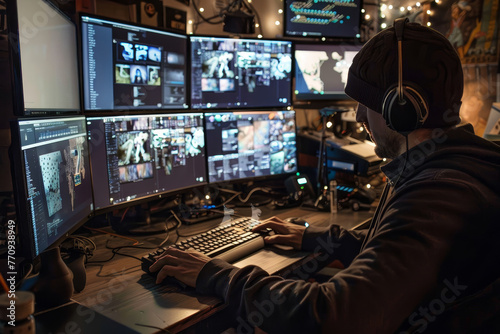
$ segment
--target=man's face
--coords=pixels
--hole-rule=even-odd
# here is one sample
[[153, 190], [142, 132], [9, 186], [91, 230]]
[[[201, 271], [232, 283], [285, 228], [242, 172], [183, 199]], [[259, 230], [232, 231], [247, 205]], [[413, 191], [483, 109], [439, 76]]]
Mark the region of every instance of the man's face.
[[375, 148], [375, 152], [379, 157], [393, 159], [397, 157], [402, 153], [401, 148], [404, 141], [404, 136], [392, 130], [387, 126], [385, 121], [381, 114], [364, 106], [365, 105], [358, 104], [356, 116], [356, 121], [362, 123], [376, 146]]

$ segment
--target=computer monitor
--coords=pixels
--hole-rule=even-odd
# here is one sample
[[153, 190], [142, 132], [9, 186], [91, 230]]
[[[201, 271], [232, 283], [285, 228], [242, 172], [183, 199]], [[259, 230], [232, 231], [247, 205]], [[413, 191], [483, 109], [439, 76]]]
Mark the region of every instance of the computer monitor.
[[216, 182], [263, 177], [275, 175], [281, 175], [297, 172], [296, 143], [296, 134], [295, 111], [284, 111], [211, 112], [205, 114], [205, 119], [207, 143], [207, 157], [209, 182]]
[[186, 82], [187, 60], [186, 62], [187, 39], [185, 35], [94, 16], [80, 15], [81, 29], [82, 74], [83, 80], [83, 106], [85, 111], [114, 111], [180, 109], [188, 109]]
[[306, 37], [346, 38], [353, 39], [359, 37], [361, 12], [361, 0], [351, 0], [331, 2], [317, 1], [309, 0], [305, 1], [295, 0], [285, 0], [285, 14], [284, 26], [285, 36]]
[[350, 100], [344, 91], [348, 75], [348, 71], [354, 57], [363, 45], [342, 43], [343, 44], [332, 44], [326, 43], [316, 44], [298, 43], [294, 45], [295, 71], [295, 101], [340, 100]]
[[12, 75], [14, 114], [20, 116], [77, 114], [81, 111], [76, 26], [63, 14], [43, 0], [14, 0], [9, 2], [7, 6], [8, 14], [9, 42]]
[[166, 193], [206, 184], [205, 142], [202, 113], [193, 113], [171, 114], [134, 115], [87, 117], [87, 123], [91, 157], [92, 177], [93, 181], [95, 210], [113, 209], [125, 205], [138, 204], [140, 200], [151, 200], [159, 197]]
[[191, 105], [193, 109], [210, 109], [269, 108], [276, 107], [283, 108], [291, 105], [292, 72], [292, 43], [288, 41], [253, 39], [241, 39], [214, 37], [190, 36], [191, 56]]
[[87, 142], [86, 122], [83, 116], [70, 117], [47, 118], [37, 119], [22, 119], [11, 122], [12, 143], [10, 148], [17, 218], [21, 245], [18, 249], [28, 259], [33, 259], [46, 249], [61, 241], [88, 219], [92, 212], [92, 191], [90, 174], [89, 153]]

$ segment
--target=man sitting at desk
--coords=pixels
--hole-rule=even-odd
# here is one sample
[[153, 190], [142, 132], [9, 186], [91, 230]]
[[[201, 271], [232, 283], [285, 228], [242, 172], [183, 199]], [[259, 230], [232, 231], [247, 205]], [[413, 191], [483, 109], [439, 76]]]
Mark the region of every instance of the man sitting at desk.
[[328, 332], [337, 333], [448, 333], [477, 332], [500, 333], [500, 264], [500, 150], [498, 146], [475, 135], [470, 125], [460, 126], [459, 110], [463, 91], [463, 74], [459, 57], [446, 38], [432, 29], [398, 19], [394, 25], [371, 38], [356, 56], [350, 69], [346, 93], [359, 102], [357, 120], [364, 123], [376, 146], [376, 154], [393, 160], [382, 168], [389, 180], [368, 231], [349, 231], [335, 225], [325, 229], [288, 224], [272, 218], [254, 229], [271, 227], [278, 234], [266, 238], [267, 243], [279, 243], [318, 253], [321, 260], [339, 260], [347, 267], [324, 283], [291, 280], [268, 274], [256, 265], [239, 269], [219, 259], [211, 260], [195, 252], [183, 252], [173, 249], [151, 266], [152, 271], [159, 271], [158, 283], [169, 274], [195, 288], [198, 292], [220, 296], [248, 324], [256, 326], [267, 332], [294, 333]]

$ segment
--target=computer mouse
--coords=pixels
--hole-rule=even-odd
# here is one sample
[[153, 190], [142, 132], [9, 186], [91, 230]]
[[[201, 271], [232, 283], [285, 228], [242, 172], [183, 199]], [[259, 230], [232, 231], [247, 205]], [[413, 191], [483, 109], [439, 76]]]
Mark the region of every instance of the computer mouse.
[[309, 226], [309, 225], [305, 219], [297, 217], [291, 217], [286, 219], [285, 220], [285, 221], [291, 223], [303, 226]]

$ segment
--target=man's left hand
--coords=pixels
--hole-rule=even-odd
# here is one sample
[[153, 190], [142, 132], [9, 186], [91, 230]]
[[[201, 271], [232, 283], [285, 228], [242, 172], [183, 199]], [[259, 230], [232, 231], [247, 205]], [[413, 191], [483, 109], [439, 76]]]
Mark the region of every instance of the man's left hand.
[[173, 248], [168, 248], [154, 264], [150, 266], [149, 271], [154, 272], [159, 271], [157, 276], [156, 283], [158, 284], [162, 282], [167, 276], [171, 276], [191, 287], [195, 287], [197, 278], [204, 265], [212, 259], [199, 252], [193, 250], [183, 251]]

